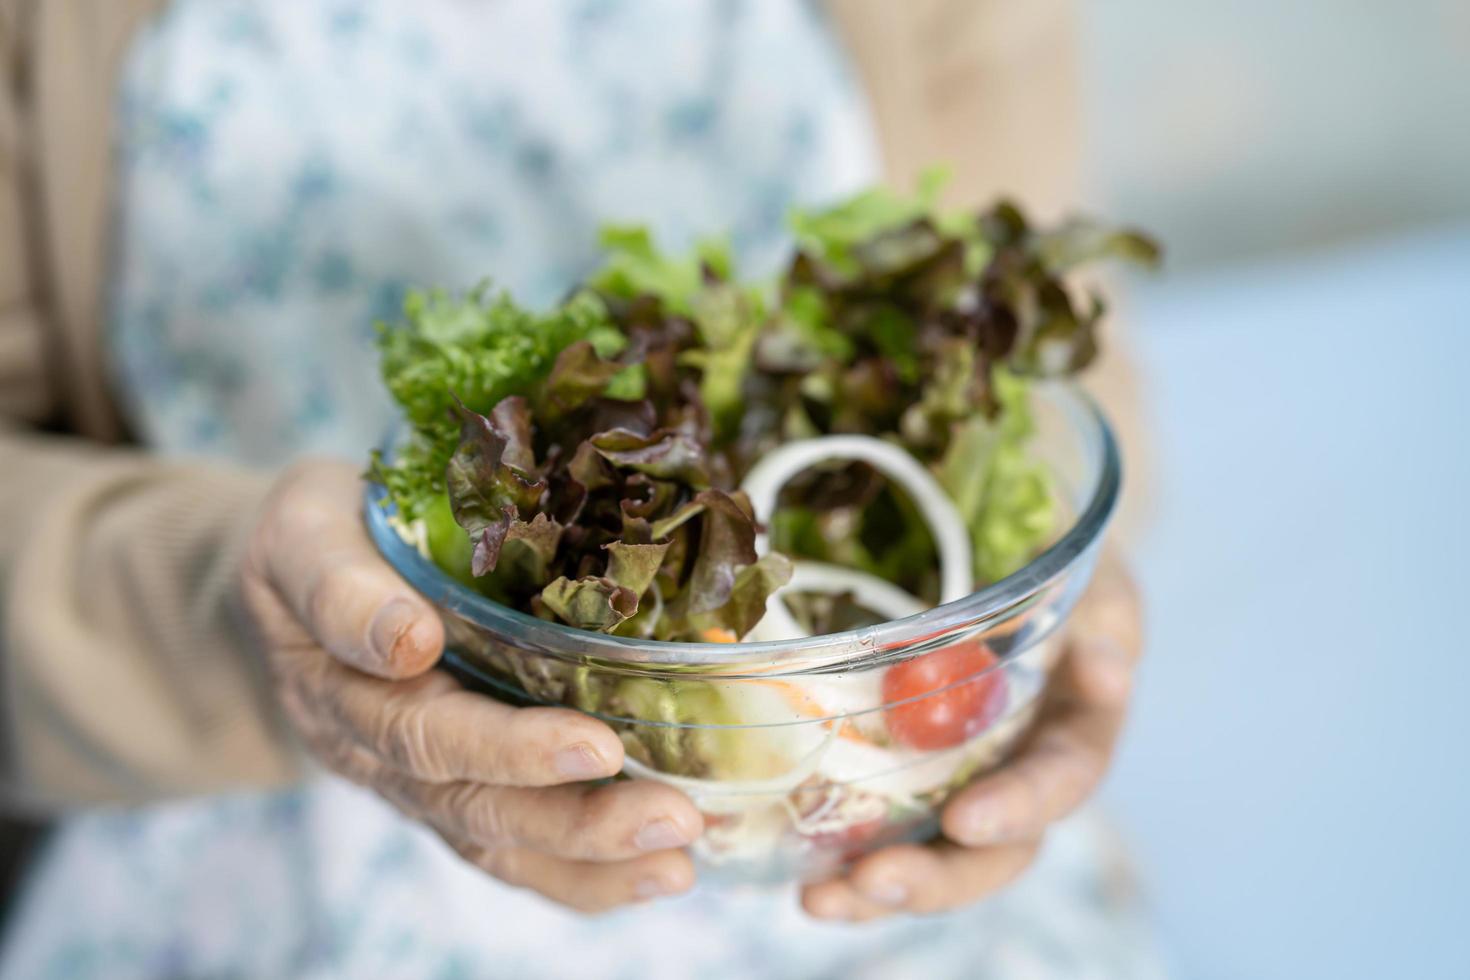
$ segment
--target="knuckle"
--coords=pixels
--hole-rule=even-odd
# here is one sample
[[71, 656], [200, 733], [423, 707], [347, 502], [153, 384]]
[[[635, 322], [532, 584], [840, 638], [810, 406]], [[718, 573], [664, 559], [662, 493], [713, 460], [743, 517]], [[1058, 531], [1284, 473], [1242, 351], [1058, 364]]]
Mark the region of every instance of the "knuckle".
[[515, 711], [509, 715], [494, 744], [492, 760], [496, 769], [517, 780], [529, 780], [538, 774], [542, 762], [553, 754], [559, 737], [552, 726], [546, 725], [543, 718], [532, 709]]
[[613, 794], [597, 790], [585, 792], [573, 805], [574, 809], [562, 835], [566, 841], [580, 856], [589, 857], [615, 846], [608, 838], [610, 826], [614, 823], [617, 801]]
[[371, 776], [371, 768], [346, 740], [327, 737], [314, 739], [318, 755], [329, 769], [357, 784], [365, 784]]
[[448, 785], [439, 795], [439, 807], [450, 814], [455, 823], [473, 840], [487, 846], [503, 846], [517, 843], [516, 836], [497, 800], [488, 790], [480, 785], [466, 782]]
[[427, 714], [415, 705], [403, 703], [397, 699], [388, 698], [382, 702], [378, 743], [379, 751], [394, 765], [423, 778], [434, 779], [440, 775], [436, 760], [437, 756], [430, 733]]
[[289, 541], [296, 528], [296, 521], [302, 514], [310, 509], [309, 497], [302, 490], [298, 482], [288, 470], [277, 483], [267, 498], [250, 540], [258, 560], [274, 552], [283, 541]]
[[422, 818], [426, 812], [422, 797], [413, 781], [398, 773], [385, 769], [379, 769], [373, 780], [373, 787], [380, 795], [406, 814], [416, 819]]
[[308, 540], [320, 535], [322, 531], [342, 521], [340, 505], [304, 488], [299, 488], [284, 499], [281, 512], [282, 530], [293, 536]]
[[342, 722], [331, 709], [330, 701], [322, 697], [320, 676], [311, 659], [290, 655], [285, 651], [274, 647], [269, 651], [267, 663], [277, 700], [286, 717], [299, 730], [307, 729], [341, 731]]
[[324, 653], [316, 650], [304, 656], [298, 651], [283, 650], [273, 653], [272, 661], [276, 668], [279, 683], [291, 686], [295, 690], [302, 710], [320, 723], [329, 724], [340, 730], [351, 732], [356, 730], [349, 710], [347, 693], [331, 674], [332, 663]]

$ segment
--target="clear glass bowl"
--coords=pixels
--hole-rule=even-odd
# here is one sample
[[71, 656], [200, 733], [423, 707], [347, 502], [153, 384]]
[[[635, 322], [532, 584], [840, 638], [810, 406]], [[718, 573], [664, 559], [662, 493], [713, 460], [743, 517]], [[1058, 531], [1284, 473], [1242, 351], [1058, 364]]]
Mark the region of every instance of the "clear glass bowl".
[[[624, 775], [664, 780], [687, 792], [706, 817], [706, 833], [691, 847], [703, 877], [739, 881], [816, 880], [885, 843], [928, 838], [936, 832], [938, 808], [954, 789], [1005, 760], [1035, 717], [1060, 650], [1059, 627], [1090, 579], [1104, 530], [1117, 502], [1122, 472], [1115, 440], [1097, 405], [1072, 384], [1037, 385], [1033, 398], [1038, 431], [1032, 450], [1052, 471], [1065, 525], [1052, 544], [1019, 571], [962, 599], [877, 626], [790, 641], [735, 643], [672, 643], [595, 634], [538, 619], [489, 600], [443, 573], [394, 530], [383, 488], [368, 487], [365, 515], [375, 542], [392, 566], [441, 610], [447, 633], [446, 667], [472, 686], [511, 703], [561, 704], [587, 710], [615, 727], [627, 747]], [[897, 663], [980, 642], [990, 649], [988, 665], [919, 697], [885, 698], [883, 676]], [[899, 715], [924, 710], [928, 698], [959, 699], [960, 705], [984, 705], [962, 743], [926, 749], [893, 744], [887, 732]]]

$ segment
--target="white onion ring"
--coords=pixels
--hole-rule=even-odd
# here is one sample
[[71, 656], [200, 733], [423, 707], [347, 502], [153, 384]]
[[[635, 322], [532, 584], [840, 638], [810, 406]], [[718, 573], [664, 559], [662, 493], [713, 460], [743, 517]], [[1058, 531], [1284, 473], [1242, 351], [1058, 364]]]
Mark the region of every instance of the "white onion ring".
[[[951, 602], [973, 591], [973, 558], [968, 530], [956, 507], [931, 473], [901, 447], [864, 435], [834, 435], [796, 441], [780, 446], [762, 458], [747, 475], [741, 486], [751, 501], [757, 519], [768, 522], [775, 514], [781, 488], [793, 477], [816, 464], [836, 460], [853, 460], [868, 463], [906, 490], [928, 526], [940, 555], [941, 602]], [[748, 638], [760, 640], [794, 639], [807, 635], [780, 597], [784, 590], [835, 593], [851, 591], [863, 606], [890, 618], [902, 618], [928, 607], [882, 578], [853, 569], [813, 562], [794, 561], [792, 581], [768, 598], [766, 612]], [[758, 531], [755, 548], [760, 555], [769, 550], [769, 534]]]

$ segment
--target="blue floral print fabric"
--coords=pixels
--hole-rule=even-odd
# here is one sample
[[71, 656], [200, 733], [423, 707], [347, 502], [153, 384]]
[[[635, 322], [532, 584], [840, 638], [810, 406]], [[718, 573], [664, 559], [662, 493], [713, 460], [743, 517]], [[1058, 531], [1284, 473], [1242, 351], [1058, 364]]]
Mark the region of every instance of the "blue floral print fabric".
[[684, 0], [417, 0], [182, 0], [139, 38], [119, 94], [117, 263], [110, 297], [115, 369], [137, 428], [158, 449], [274, 463], [310, 449], [361, 455], [390, 421], [371, 346], [374, 321], [394, 318], [410, 283], [465, 289], [487, 275], [531, 304], [553, 302], [595, 262], [597, 227], [607, 221], [647, 221], [670, 246], [727, 230], [747, 271], [774, 267], [783, 251], [782, 218], [791, 204], [843, 194], [873, 179], [875, 156], [858, 92], [811, 5], [783, 0], [691, 2]]
[[[116, 222], [109, 333], [114, 372], [137, 431], [156, 451], [279, 465], [302, 453], [327, 450], [360, 460], [392, 422], [371, 348], [374, 321], [394, 318], [410, 283], [465, 289], [487, 275], [532, 303], [553, 302], [595, 262], [595, 230], [603, 221], [646, 221], [673, 247], [727, 228], [745, 270], [774, 270], [786, 247], [781, 221], [792, 204], [840, 196], [874, 180], [877, 164], [862, 100], [815, 4], [774, 0], [179, 0], [139, 35], [120, 81]], [[815, 923], [800, 913], [794, 890], [714, 890], [587, 920], [487, 878], [367, 792], [322, 775], [294, 792], [183, 802], [75, 817], [58, 833], [15, 912], [0, 975], [31, 978], [234, 977], [538, 978], [841, 977], [1151, 978], [1158, 975], [1135, 895], [1097, 821], [1075, 820], [1056, 833], [1036, 871], [1003, 897], [946, 916], [854, 926]]]

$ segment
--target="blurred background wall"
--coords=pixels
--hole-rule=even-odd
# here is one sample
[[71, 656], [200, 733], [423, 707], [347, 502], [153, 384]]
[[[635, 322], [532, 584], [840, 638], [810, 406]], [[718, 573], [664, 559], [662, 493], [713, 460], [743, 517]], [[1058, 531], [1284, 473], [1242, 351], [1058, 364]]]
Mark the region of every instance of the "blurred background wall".
[[1170, 245], [1174, 270], [1470, 216], [1470, 4], [1463, 0], [1238, 0], [1212, 3], [1171, 0], [1097, 0], [1079, 3], [1091, 175], [1115, 211], [1157, 231]]
[[1155, 230], [1168, 247], [1163, 275], [1131, 278], [1123, 316], [1132, 328], [1156, 470], [1137, 562], [1148, 603], [1149, 648], [1124, 744], [1104, 795], [1134, 850], [1177, 976], [1185, 980], [1470, 977], [1470, 781], [1463, 755], [1470, 746], [1470, 637], [1462, 613], [1470, 587], [1470, 383], [1470, 3], [1465, 0], [1098, 0], [1080, 3], [1089, 195], [1098, 209]]

